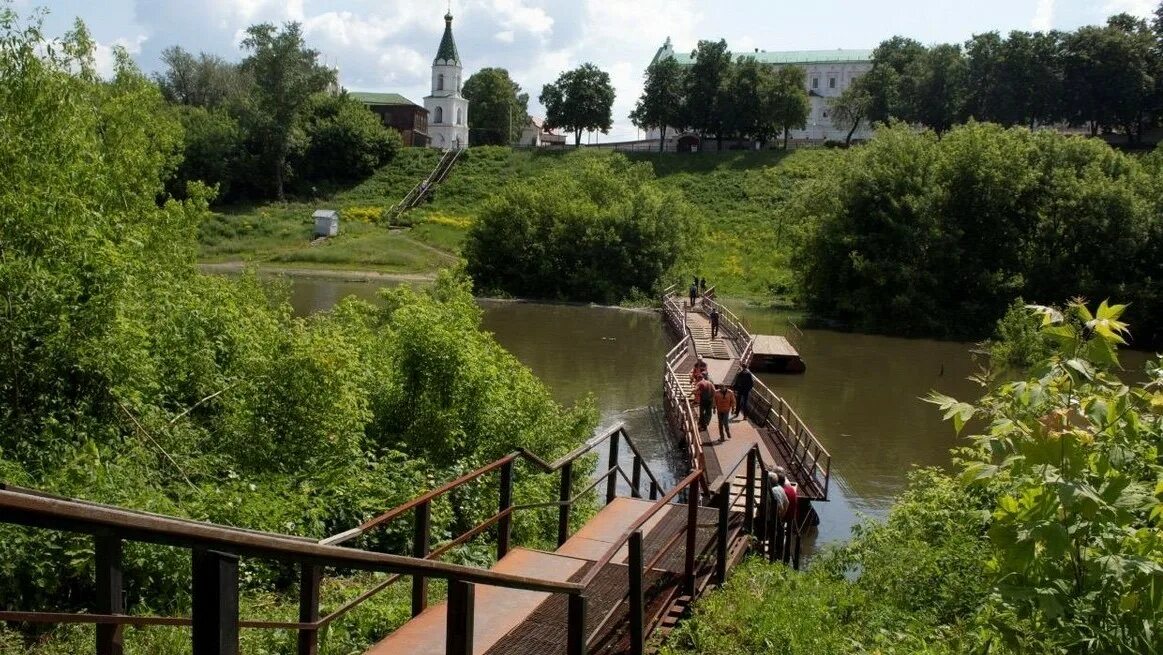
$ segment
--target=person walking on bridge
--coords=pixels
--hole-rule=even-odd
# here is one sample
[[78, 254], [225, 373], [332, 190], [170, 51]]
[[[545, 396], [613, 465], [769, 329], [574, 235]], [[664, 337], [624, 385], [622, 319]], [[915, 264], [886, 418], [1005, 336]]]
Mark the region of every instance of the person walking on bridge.
[[742, 363], [740, 372], [736, 376], [734, 385], [737, 396], [737, 403], [735, 412], [735, 416], [742, 414], [746, 419], [746, 410], [750, 394], [754, 386], [754, 378], [752, 373], [746, 363]]
[[736, 400], [734, 392], [724, 384], [720, 384], [714, 395], [714, 401], [718, 419], [719, 441], [723, 442], [727, 439], [731, 439], [730, 430], [730, 413], [736, 409]]
[[717, 307], [713, 306], [710, 315], [712, 334], [711, 338], [716, 339], [719, 331], [720, 317]]
[[697, 386], [707, 372], [707, 365], [705, 361], [699, 358], [691, 371], [690, 378], [692, 390]]
[[713, 397], [715, 393], [715, 387], [709, 379], [709, 374], [704, 372], [701, 379], [695, 389], [696, 398], [699, 404], [700, 411], [699, 418], [699, 427], [700, 431], [707, 430], [711, 419], [713, 401]]
[[698, 291], [697, 288], [697, 284], [693, 283], [692, 284], [689, 289], [690, 308], [694, 308]]

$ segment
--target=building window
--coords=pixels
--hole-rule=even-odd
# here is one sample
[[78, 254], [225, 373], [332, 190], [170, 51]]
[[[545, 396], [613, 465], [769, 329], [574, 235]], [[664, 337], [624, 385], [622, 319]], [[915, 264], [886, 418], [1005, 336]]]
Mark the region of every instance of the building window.
[[834, 77], [830, 77], [829, 80], [829, 88], [831, 89], [835, 89], [836, 87], [836, 78]]
[[437, 90], [444, 90], [444, 74], [439, 74], [437, 78]]
[[814, 89], [818, 89], [819, 87], [819, 78], [817, 77], [813, 77], [811, 81], [811, 88]]
[[442, 107], [437, 106], [435, 110], [435, 117], [434, 124], [441, 124], [443, 121], [443, 112]]
[[456, 114], [456, 124], [459, 125], [463, 124], [463, 122], [462, 109], [458, 108]]

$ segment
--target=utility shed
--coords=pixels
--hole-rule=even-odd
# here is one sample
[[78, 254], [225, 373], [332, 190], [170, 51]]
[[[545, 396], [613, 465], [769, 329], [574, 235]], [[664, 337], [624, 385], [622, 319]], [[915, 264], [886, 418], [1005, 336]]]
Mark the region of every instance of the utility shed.
[[314, 237], [332, 237], [337, 236], [339, 229], [339, 215], [337, 210], [331, 210], [321, 209], [315, 211], [313, 215], [314, 223]]

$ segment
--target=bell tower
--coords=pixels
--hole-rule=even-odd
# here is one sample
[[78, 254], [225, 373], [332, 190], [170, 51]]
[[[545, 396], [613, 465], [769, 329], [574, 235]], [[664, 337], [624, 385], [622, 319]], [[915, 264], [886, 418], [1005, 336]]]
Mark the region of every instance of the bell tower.
[[445, 15], [445, 29], [432, 65], [431, 92], [424, 100], [424, 106], [429, 112], [428, 122], [430, 139], [430, 146], [443, 149], [468, 147], [468, 102], [461, 93], [462, 79], [462, 68], [452, 31], [453, 16], [450, 12]]

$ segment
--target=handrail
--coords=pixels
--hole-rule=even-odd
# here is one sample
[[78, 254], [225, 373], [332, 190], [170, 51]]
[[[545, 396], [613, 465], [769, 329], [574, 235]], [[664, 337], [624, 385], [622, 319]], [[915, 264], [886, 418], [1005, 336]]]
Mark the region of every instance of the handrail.
[[[803, 484], [802, 477], [807, 476], [820, 488], [821, 500], [827, 500], [829, 496], [831, 455], [807, 425], [784, 399], [776, 394], [757, 377], [754, 389], [758, 396], [768, 403], [769, 410], [759, 419], [761, 424], [768, 425], [780, 432], [790, 441], [792, 450], [788, 462], [789, 468], [795, 468], [794, 475]], [[806, 461], [811, 453], [811, 462]], [[772, 420], [773, 413], [778, 422]]]
[[0, 491], [0, 506], [5, 522], [85, 533], [102, 533], [115, 528], [126, 540], [198, 549], [215, 549], [237, 554], [322, 566], [453, 579], [524, 590], [557, 593], [578, 593], [583, 589], [580, 585], [489, 571], [467, 566], [315, 543], [278, 534], [239, 529], [210, 523], [138, 513], [107, 505], [77, 502], [70, 499], [40, 494], [34, 495], [7, 489]]

